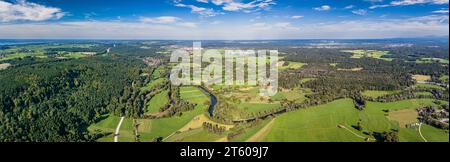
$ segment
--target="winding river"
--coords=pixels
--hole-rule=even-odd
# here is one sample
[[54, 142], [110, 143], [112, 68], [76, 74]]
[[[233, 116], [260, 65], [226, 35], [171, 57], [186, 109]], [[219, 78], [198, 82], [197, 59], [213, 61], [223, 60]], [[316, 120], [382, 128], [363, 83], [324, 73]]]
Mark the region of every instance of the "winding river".
[[199, 88], [205, 93], [210, 96], [210, 105], [208, 109], [208, 112], [211, 117], [215, 116], [214, 115], [214, 111], [215, 107], [216, 106], [218, 101], [216, 96], [204, 87], [200, 86], [197, 87]]

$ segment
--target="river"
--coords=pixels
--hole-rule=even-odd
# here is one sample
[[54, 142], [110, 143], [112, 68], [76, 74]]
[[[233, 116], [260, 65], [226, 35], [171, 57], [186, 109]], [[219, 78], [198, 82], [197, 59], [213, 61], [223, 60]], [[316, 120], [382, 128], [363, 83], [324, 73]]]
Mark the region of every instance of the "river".
[[208, 112], [211, 118], [212, 117], [214, 116], [214, 110], [217, 104], [217, 97], [208, 90], [205, 88], [201, 86], [198, 86], [202, 91], [210, 96], [210, 105], [208, 109]]

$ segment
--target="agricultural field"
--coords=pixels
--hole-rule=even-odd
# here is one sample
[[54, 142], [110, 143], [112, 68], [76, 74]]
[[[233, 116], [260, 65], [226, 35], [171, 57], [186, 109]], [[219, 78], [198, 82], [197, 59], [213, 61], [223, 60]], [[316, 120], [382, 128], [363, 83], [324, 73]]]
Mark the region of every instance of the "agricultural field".
[[336, 70], [340, 71], [344, 71], [355, 72], [363, 70], [363, 68], [353, 68], [349, 69], [339, 68]]
[[168, 79], [164, 78], [160, 78], [158, 79], [157, 79], [153, 81], [152, 81], [143, 87], [141, 87], [141, 91], [145, 92], [153, 89], [158, 86], [162, 84], [164, 84], [168, 82]]
[[155, 113], [160, 112], [161, 108], [165, 107], [169, 102], [168, 93], [168, 91], [166, 90], [157, 94], [147, 103], [146, 104], [146, 112], [149, 113]]
[[413, 75], [412, 78], [417, 81], [421, 81], [422, 82], [431, 80], [431, 76], [427, 75]]
[[[390, 117], [400, 121], [391, 120], [387, 117], [386, 110], [393, 111], [403, 111], [407, 109], [414, 109], [426, 105], [434, 105], [433, 100], [429, 99], [419, 99], [407, 100], [389, 103], [368, 102], [366, 108], [362, 111], [355, 109], [352, 101], [348, 99], [341, 99], [327, 104], [287, 113], [277, 117], [271, 129], [267, 135], [261, 141], [346, 141], [363, 142], [365, 138], [374, 139], [375, 137], [362, 132], [374, 133], [388, 131], [392, 129], [398, 129], [401, 142], [412, 141], [422, 142], [414, 137], [418, 137], [418, 131], [411, 128], [400, 128], [398, 123], [411, 122], [411, 115]], [[424, 129], [422, 132], [428, 131], [429, 140], [438, 139], [448, 141], [448, 133], [433, 127], [428, 127], [428, 130]], [[363, 131], [356, 130], [352, 126], [358, 123], [359, 120], [362, 123]]]
[[421, 58], [417, 60], [416, 59], [416, 63], [421, 64], [432, 63], [436, 63], [434, 62], [444, 64], [449, 64], [449, 60], [440, 58]]
[[432, 89], [437, 90], [445, 90], [446, 88], [436, 85], [429, 84], [425, 84], [419, 83], [420, 84], [416, 84], [412, 87], [416, 88], [425, 89], [434, 90]]
[[385, 56], [390, 55], [389, 52], [390, 51], [386, 51], [370, 50], [342, 50], [341, 52], [354, 54], [350, 57], [352, 58], [356, 58], [357, 59], [365, 57], [379, 59], [387, 61], [391, 61], [394, 59], [390, 58], [386, 58], [382, 56]]
[[[68, 58], [77, 59], [85, 57], [87, 57], [95, 55], [95, 52], [82, 52], [64, 51], [64, 49], [76, 48], [87, 49], [93, 47], [94, 45], [87, 44], [71, 45], [60, 45], [57, 44], [53, 45], [30, 45], [25, 48], [18, 46], [14, 48], [4, 49], [6, 50], [0, 50], [0, 61], [12, 60], [20, 58], [30, 57], [41, 58], [56, 57], [54, 58], [64, 59]], [[59, 50], [53, 51], [56, 49], [62, 49], [58, 51]]]
[[287, 65], [284, 65], [284, 63], [286, 62], [282, 61], [278, 64], [281, 64], [281, 66], [279, 66], [279, 70], [295, 69], [299, 69], [308, 64], [305, 63], [295, 62], [287, 62]]
[[193, 120], [197, 116], [205, 113], [209, 105], [205, 105], [205, 102], [210, 100], [202, 91], [196, 87], [181, 87], [180, 92], [181, 98], [189, 102], [196, 103], [197, 105], [194, 110], [188, 111], [189, 112], [184, 112], [182, 116], [176, 116], [168, 118], [156, 119], [140, 119], [136, 120], [140, 123], [138, 127], [138, 132], [140, 137], [140, 141], [145, 142], [145, 141], [149, 142], [153, 141], [156, 137], [161, 137], [165, 138], [176, 133], [180, 129], [181, 129]]
[[[101, 142], [113, 142], [114, 140], [114, 133], [119, 123], [120, 119], [120, 117], [115, 116], [108, 114], [106, 114], [101, 116], [101, 120], [96, 123], [91, 125], [87, 128], [90, 132], [101, 133], [107, 133], [108, 135], [101, 138], [96, 141]], [[135, 141], [135, 137], [134, 132], [133, 123], [132, 119], [128, 118], [125, 118], [120, 128], [119, 133], [119, 141], [126, 142], [133, 142]]]

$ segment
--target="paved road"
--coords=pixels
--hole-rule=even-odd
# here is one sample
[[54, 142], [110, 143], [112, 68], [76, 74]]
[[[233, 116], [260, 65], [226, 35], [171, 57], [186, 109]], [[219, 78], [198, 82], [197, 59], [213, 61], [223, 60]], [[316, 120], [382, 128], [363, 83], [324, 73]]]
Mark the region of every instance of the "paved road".
[[124, 119], [124, 117], [121, 117], [119, 124], [118, 124], [114, 134], [114, 142], [118, 142], [118, 140], [120, 128]]

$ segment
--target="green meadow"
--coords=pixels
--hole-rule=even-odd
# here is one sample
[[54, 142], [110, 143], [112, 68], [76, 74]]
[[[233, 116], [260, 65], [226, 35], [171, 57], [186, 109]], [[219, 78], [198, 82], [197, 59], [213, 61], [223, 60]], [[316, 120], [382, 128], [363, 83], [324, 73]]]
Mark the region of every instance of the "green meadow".
[[169, 102], [168, 93], [168, 89], [157, 94], [152, 98], [150, 100], [147, 104], [146, 102], [146, 112], [151, 113], [155, 113], [160, 111], [160, 109], [167, 105]]
[[[120, 121], [120, 117], [115, 116], [108, 114], [102, 115], [102, 120], [99, 121], [94, 124], [90, 125], [88, 128], [89, 132], [109, 133], [110, 134], [97, 140], [99, 142], [113, 142], [114, 140], [114, 132]], [[125, 118], [123, 122], [119, 131], [119, 141], [122, 142], [134, 142], [135, 140], [134, 135], [134, 131], [132, 119], [128, 118]]]
[[[278, 116], [269, 133], [261, 141], [314, 141], [331, 142], [344, 141], [363, 142], [365, 138], [375, 139], [373, 135], [363, 133], [363, 132], [380, 133], [386, 131], [399, 130], [399, 139], [404, 142], [409, 141], [413, 141], [422, 142], [417, 136], [419, 131], [409, 128], [400, 128], [397, 121], [393, 121], [388, 119], [384, 110], [395, 111], [405, 109], [415, 109], [427, 105], [434, 105], [433, 99], [416, 99], [387, 103], [368, 102], [366, 107], [362, 112], [354, 108], [352, 99], [340, 99], [327, 104], [294, 111]], [[427, 140], [448, 141], [448, 133], [442, 130], [429, 126], [425, 126], [422, 132], [428, 135]], [[361, 121], [363, 128], [362, 132], [355, 129], [352, 126], [357, 124], [358, 121]], [[338, 127], [339, 125], [344, 126], [350, 130], [348, 130]]]
[[354, 54], [350, 57], [352, 58], [356, 58], [357, 59], [365, 57], [379, 59], [387, 61], [391, 61], [394, 59], [390, 58], [386, 58], [382, 56], [390, 55], [389, 52], [390, 51], [386, 51], [368, 50], [342, 50], [341, 52]]
[[187, 112], [183, 112], [182, 116], [174, 116], [169, 118], [155, 119], [139, 119], [138, 122], [141, 123], [138, 129], [141, 141], [153, 141], [156, 137], [161, 137], [165, 138], [174, 133], [188, 123], [195, 117], [205, 112], [209, 105], [205, 105], [204, 102], [209, 101], [209, 97], [205, 94], [199, 89], [195, 87], [180, 87], [180, 94], [182, 99], [192, 103], [196, 103], [197, 105], [195, 109]]

